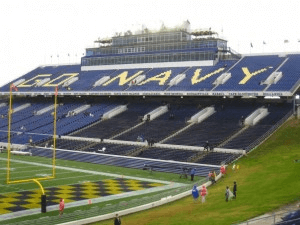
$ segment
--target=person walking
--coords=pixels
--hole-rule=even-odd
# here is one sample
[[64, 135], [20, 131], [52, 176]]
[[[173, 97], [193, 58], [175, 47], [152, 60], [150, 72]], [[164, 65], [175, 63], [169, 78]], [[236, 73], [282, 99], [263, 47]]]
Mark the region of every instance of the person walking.
[[119, 216], [118, 215], [117, 213], [114, 220], [114, 225], [121, 225], [121, 220]]
[[212, 181], [212, 171], [210, 171], [208, 175], [208, 180], [211, 181]]
[[59, 209], [59, 216], [61, 217], [63, 214], [65, 205], [64, 201], [65, 200], [61, 198], [60, 200]]
[[216, 184], [215, 178], [216, 180], [216, 174], [214, 170], [211, 175], [212, 186], [215, 182]]
[[228, 200], [232, 200], [233, 196], [234, 196], [232, 192], [230, 191], [229, 186], [226, 187], [225, 196], [225, 201], [228, 202]]
[[223, 177], [226, 173], [226, 169], [225, 165], [222, 165], [220, 169], [220, 173], [222, 174]]
[[229, 197], [229, 193], [230, 191], [228, 186], [226, 187], [225, 196], [225, 201], [228, 202]]
[[192, 195], [195, 203], [196, 202], [197, 202], [199, 197], [199, 193], [196, 185], [195, 184], [192, 190]]
[[207, 194], [207, 190], [205, 185], [203, 185], [201, 190], [202, 202], [203, 204], [205, 201], [205, 199]]
[[236, 199], [237, 186], [236, 181], [234, 181], [233, 192], [234, 197], [232, 198]]
[[191, 175], [191, 181], [195, 180], [194, 179], [195, 173], [196, 173], [196, 169], [194, 168], [193, 168], [190, 173]]

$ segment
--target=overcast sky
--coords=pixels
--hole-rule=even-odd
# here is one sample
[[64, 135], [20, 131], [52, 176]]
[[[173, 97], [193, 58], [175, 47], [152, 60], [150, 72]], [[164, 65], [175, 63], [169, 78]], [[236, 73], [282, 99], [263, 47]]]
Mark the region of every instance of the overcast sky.
[[[188, 19], [191, 23], [191, 29], [210, 28], [229, 40], [228, 45], [237, 51], [245, 54], [256, 53], [300, 51], [300, 0], [294, 0], [208, 0], [175, 0], [171, 1], [157, 0], [107, 0], [86, 0], [82, 1], [66, 0], [10, 0], [8, 1], [0, 1], [0, 21], [1, 25], [0, 54], [0, 86], [1, 86], [41, 65], [54, 64], [79, 63], [80, 59], [86, 48], [94, 45], [93, 41], [99, 37], [103, 38], [112, 36], [116, 32], [122, 32], [129, 29], [134, 30], [144, 25], [158, 29], [163, 21], [167, 27], [173, 27]], [[249, 46], [253, 42], [253, 49]], [[284, 40], [290, 41], [284, 44]]]

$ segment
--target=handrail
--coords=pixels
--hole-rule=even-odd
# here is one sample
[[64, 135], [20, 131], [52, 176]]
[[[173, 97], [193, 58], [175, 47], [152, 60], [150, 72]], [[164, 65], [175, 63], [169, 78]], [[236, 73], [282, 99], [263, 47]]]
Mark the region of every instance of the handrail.
[[286, 221], [284, 221], [276, 222], [276, 217], [278, 217], [282, 218], [283, 216], [284, 215], [289, 214], [295, 211], [295, 210], [288, 211], [287, 209], [287, 211], [279, 213], [275, 214], [277, 213], [272, 214], [272, 215], [259, 218], [256, 218], [244, 221], [239, 221], [232, 224], [233, 225], [238, 225], [247, 224], [260, 221], [269, 219], [274, 218], [272, 224], [276, 224], [278, 225], [292, 222], [299, 221], [300, 221], [300, 218], [293, 219]]

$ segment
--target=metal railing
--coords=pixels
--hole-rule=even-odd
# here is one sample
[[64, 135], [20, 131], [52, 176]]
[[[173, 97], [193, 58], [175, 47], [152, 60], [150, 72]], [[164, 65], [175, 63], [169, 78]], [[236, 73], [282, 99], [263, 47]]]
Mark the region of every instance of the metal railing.
[[283, 212], [275, 214], [275, 213], [269, 216], [266, 216], [254, 219], [246, 220], [248, 221], [238, 222], [231, 225], [252, 225], [250, 224], [257, 225], [261, 224], [266, 225], [277, 225], [292, 224], [295, 222], [300, 222], [300, 218], [292, 219], [284, 221], [283, 222], [283, 217], [293, 212], [294, 211], [287, 211]]

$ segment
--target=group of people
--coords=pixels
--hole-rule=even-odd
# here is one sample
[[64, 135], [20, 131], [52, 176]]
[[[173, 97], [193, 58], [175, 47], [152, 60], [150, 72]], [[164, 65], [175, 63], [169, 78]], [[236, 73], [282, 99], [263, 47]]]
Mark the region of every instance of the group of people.
[[[199, 192], [196, 185], [195, 184], [192, 190], [192, 195], [193, 197], [195, 202], [197, 202], [199, 197]], [[208, 193], [205, 185], [203, 185], [200, 191], [200, 194], [202, 199], [202, 203], [206, 202], [205, 201], [205, 198]]]
[[[182, 172], [183, 171], [180, 177], [180, 179], [182, 175], [186, 175], [184, 176], [187, 177], [187, 172], [190, 170], [191, 181], [194, 181], [194, 177], [196, 173], [196, 168], [188, 169], [190, 168], [182, 168]], [[212, 184], [216, 183], [216, 172], [214, 171], [210, 171], [208, 175], [208, 180], [212, 182]], [[223, 164], [220, 168], [220, 172], [223, 177], [226, 173], [226, 168]]]
[[236, 199], [237, 188], [237, 184], [235, 180], [234, 182], [233, 189], [232, 193], [230, 190], [228, 185], [226, 188], [225, 195], [225, 201], [228, 202], [228, 200]]
[[[205, 201], [205, 198], [208, 193], [208, 192], [205, 185], [202, 185], [202, 187], [200, 191], [199, 191], [198, 190], [196, 185], [195, 184], [192, 190], [192, 195], [195, 202], [197, 202], [199, 197], [199, 192], [201, 193], [200, 194], [202, 198], [202, 203], [206, 202]], [[231, 190], [230, 191], [229, 186], [226, 187], [225, 196], [225, 201], [228, 202], [229, 200], [236, 199], [237, 189], [237, 184], [235, 180], [234, 182], [233, 189], [232, 193]]]

